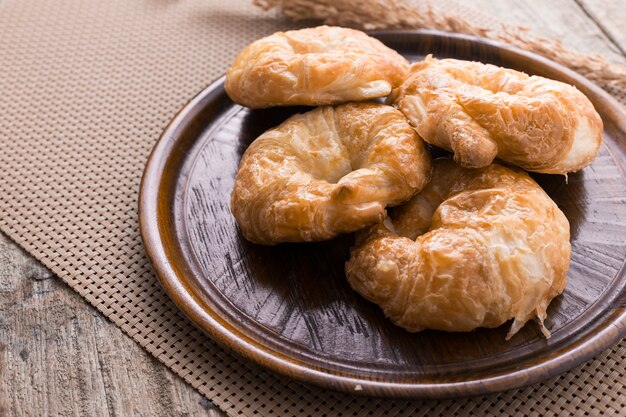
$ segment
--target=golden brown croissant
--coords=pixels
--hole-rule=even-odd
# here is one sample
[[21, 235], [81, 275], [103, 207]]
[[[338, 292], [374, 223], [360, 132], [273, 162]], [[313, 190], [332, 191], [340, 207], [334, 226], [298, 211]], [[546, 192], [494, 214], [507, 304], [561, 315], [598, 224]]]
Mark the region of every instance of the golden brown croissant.
[[329, 239], [340, 233], [354, 231], [382, 220], [386, 206], [401, 204], [427, 183], [430, 173], [431, 161], [424, 144], [400, 112], [392, 107], [373, 103], [352, 103], [331, 107], [321, 107], [306, 113], [294, 115], [277, 127], [266, 132], [253, 142], [242, 157], [231, 198], [231, 209], [245, 238], [256, 243], [271, 244], [286, 242], [315, 241]]
[[226, 91], [233, 101], [251, 108], [260, 108], [289, 105], [319, 105], [336, 104], [349, 101], [358, 101], [386, 96], [405, 79], [409, 66], [408, 61], [400, 55], [377, 40], [360, 31], [337, 27], [322, 26], [313, 28], [277, 33], [256, 41], [249, 45], [237, 56], [227, 73], [225, 84]]
[[366, 298], [381, 306], [386, 315], [396, 324], [410, 331], [418, 331], [427, 328], [449, 331], [469, 331], [478, 327], [496, 327], [513, 318], [507, 339], [516, 333], [532, 317], [537, 316], [546, 337], [550, 335], [543, 323], [549, 302], [564, 290], [570, 259], [569, 224], [564, 215], [544, 191], [524, 171], [506, 168], [496, 164], [480, 169], [463, 169], [450, 159], [435, 160], [431, 182], [406, 204], [395, 209], [385, 221], [359, 233], [356, 244], [346, 265], [346, 273], [351, 286]]
[[432, 144], [454, 152], [454, 160], [466, 167], [483, 167], [489, 165], [496, 157], [531, 171], [556, 174], [564, 174], [577, 171], [590, 164], [599, 149], [603, 127], [601, 119], [589, 100], [573, 86], [563, 83], [488, 64], [450, 59], [437, 60], [429, 56], [423, 61], [413, 65], [407, 80], [393, 92], [391, 100], [409, 119], [423, 139]]

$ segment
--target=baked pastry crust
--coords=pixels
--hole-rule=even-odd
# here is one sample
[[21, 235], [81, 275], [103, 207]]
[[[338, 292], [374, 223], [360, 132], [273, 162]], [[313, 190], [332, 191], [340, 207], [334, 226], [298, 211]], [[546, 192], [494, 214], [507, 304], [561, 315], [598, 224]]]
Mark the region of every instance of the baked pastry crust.
[[480, 169], [463, 169], [450, 159], [435, 160], [432, 181], [405, 205], [392, 210], [390, 218], [359, 233], [346, 266], [347, 277], [352, 287], [367, 299], [379, 305], [394, 323], [410, 331], [419, 331], [427, 328], [448, 331], [469, 331], [478, 327], [497, 327], [514, 318], [506, 339], [520, 330], [529, 319], [536, 315], [547, 338], [550, 334], [543, 324], [549, 302], [564, 290], [571, 253], [569, 224], [563, 213], [542, 189], [523, 170], [506, 168], [496, 164]]
[[405, 79], [409, 66], [408, 61], [398, 53], [360, 31], [339, 27], [322, 26], [306, 29], [276, 33], [256, 41], [249, 45], [237, 56], [227, 73], [225, 84], [226, 91], [233, 101], [252, 108], [293, 105], [322, 105], [337, 104], [350, 101], [359, 101], [386, 96]]
[[351, 232], [381, 221], [385, 215], [385, 207], [401, 204], [425, 185], [430, 176], [431, 160], [423, 142], [399, 111], [389, 106], [371, 103], [350, 103], [335, 107], [327, 106], [293, 116], [277, 127], [264, 133], [251, 144], [242, 157], [231, 198], [231, 209], [245, 238], [253, 242], [270, 245], [282, 242], [316, 241], [329, 239], [340, 233]]
[[422, 138], [432, 144], [454, 152], [454, 160], [464, 167], [483, 167], [489, 165], [496, 157], [530, 171], [555, 174], [564, 174], [577, 171], [590, 164], [598, 151], [603, 130], [602, 120], [589, 100], [581, 92], [571, 85], [488, 64], [450, 59], [437, 60], [429, 56], [424, 61], [414, 64], [406, 81], [394, 91], [390, 100], [406, 115]]

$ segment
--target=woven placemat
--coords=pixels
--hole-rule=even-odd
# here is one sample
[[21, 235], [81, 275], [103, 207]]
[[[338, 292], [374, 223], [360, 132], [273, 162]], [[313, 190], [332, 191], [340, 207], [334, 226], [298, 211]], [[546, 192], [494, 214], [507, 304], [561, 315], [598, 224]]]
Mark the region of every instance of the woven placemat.
[[294, 24], [256, 10], [245, 0], [109, 0], [105, 1], [69, 0], [0, 0], [0, 229], [40, 260], [125, 332], [230, 415], [325, 415], [344, 416], [379, 415], [535, 415], [565, 412], [580, 415], [602, 413], [619, 414], [626, 406], [626, 341], [622, 342], [584, 365], [547, 382], [495, 395], [449, 401], [398, 401], [363, 398], [307, 387], [274, 375], [220, 348], [184, 318], [162, 290], [144, 253], [137, 222], [137, 194], [144, 163], [163, 128], [184, 103], [225, 70], [237, 51], [252, 40]]

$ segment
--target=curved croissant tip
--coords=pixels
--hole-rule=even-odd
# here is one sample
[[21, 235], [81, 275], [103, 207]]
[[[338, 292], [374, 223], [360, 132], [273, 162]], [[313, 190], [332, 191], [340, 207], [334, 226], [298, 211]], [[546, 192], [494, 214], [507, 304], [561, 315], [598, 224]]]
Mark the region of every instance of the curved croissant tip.
[[545, 338], [548, 339], [551, 337], [551, 333], [547, 328], [544, 323], [544, 322], [543, 318], [539, 317], [537, 319], [539, 323], [540, 327], [540, 329]]
[[[510, 340], [525, 324], [526, 322], [515, 319], [510, 329], [505, 338], [506, 341]], [[540, 317], [536, 317], [536, 321], [538, 322], [540, 329], [543, 335], [546, 339], [550, 339], [551, 333], [544, 324], [544, 320]]]

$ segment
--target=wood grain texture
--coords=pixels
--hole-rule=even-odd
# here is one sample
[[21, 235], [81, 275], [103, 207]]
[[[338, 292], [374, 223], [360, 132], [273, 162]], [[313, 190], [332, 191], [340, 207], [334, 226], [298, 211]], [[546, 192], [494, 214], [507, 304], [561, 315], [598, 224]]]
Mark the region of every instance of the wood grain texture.
[[223, 415], [212, 404], [121, 332], [100, 313], [86, 305], [83, 299], [26, 253], [0, 234], [0, 416], [30, 416], [202, 416], [217, 417]]
[[[156, 362], [117, 328], [102, 318], [88, 319], [97, 316], [96, 311], [54, 276], [42, 282], [36, 280], [28, 284], [30, 270], [39, 268], [38, 263], [18, 249], [14, 243], [0, 236], [0, 289], [1, 322], [0, 330], [0, 400], [0, 416], [10, 409], [9, 415], [41, 415], [46, 402], [55, 401], [44, 399], [55, 391], [64, 390], [69, 398], [78, 398], [93, 403], [95, 408], [105, 407], [107, 403], [123, 403], [137, 415], [148, 415], [146, 404], [158, 403], [158, 391], [145, 389], [140, 395], [122, 394], [122, 388], [84, 390], [82, 386], [64, 377], [41, 371], [30, 373], [32, 369], [44, 370], [48, 364], [57, 361], [55, 354], [47, 355], [46, 352], [56, 352], [55, 344], [71, 346], [70, 333], [62, 329], [63, 320], [50, 319], [49, 308], [42, 307], [43, 301], [28, 310], [28, 314], [22, 314], [21, 305], [18, 299], [44, 297], [53, 297], [54, 305], [65, 305], [66, 322], [72, 316], [87, 318], [76, 322], [78, 338], [77, 343], [98, 338], [108, 340], [111, 346], [121, 346], [120, 353], [126, 360], [111, 356], [103, 366], [96, 361], [83, 361], [78, 364], [84, 368], [81, 372], [96, 376], [106, 370], [115, 375], [114, 380], [121, 378], [145, 378], [144, 369], [152, 371], [166, 367]], [[556, 36], [571, 48], [594, 53], [600, 52], [619, 62], [622, 58], [590, 17], [585, 15], [573, 0], [560, 0], [556, 3], [539, 0], [514, 1], [462, 0], [465, 5], [472, 6], [505, 22], [530, 26], [533, 33], [544, 36]], [[168, 397], [171, 409], [192, 415], [218, 414], [214, 411], [206, 412], [204, 406], [198, 406], [200, 395], [190, 386], [177, 377], [167, 378], [165, 383], [175, 394]], [[600, 10], [592, 14], [601, 17], [601, 10], [607, 10], [604, 27], [608, 28], [610, 18], [624, 11], [623, 0], [584, 0], [592, 11], [591, 2]], [[9, 369], [9, 359], [22, 361], [19, 355], [21, 347], [8, 345], [8, 331], [21, 332], [20, 340], [29, 346], [28, 353], [31, 363], [28, 368], [18, 363]], [[31, 328], [32, 323], [46, 323], [47, 333], [52, 336], [30, 341], [31, 334], [22, 330]], [[29, 297], [20, 288], [33, 286], [39, 291], [51, 291], [51, 293]], [[615, 31], [623, 33], [624, 18], [616, 19]], [[78, 415], [72, 404], [67, 404], [65, 415]], [[11, 328], [6, 322], [11, 315]], [[95, 327], [94, 321], [103, 323]], [[140, 362], [143, 366], [132, 366]]]
[[358, 386], [365, 394], [418, 398], [437, 398], [489, 393], [541, 380], [569, 369], [607, 347], [626, 334], [626, 276], [622, 271], [626, 256], [626, 184], [622, 173], [626, 165], [626, 117], [620, 105], [599, 88], [567, 69], [535, 55], [477, 39], [437, 32], [418, 31], [375, 34], [385, 43], [414, 62], [429, 53], [442, 57], [478, 60], [568, 82], [587, 94], [605, 123], [604, 145], [594, 163], [583, 171], [569, 176], [533, 175], [564, 212], [571, 224], [573, 256], [566, 291], [551, 304], [546, 323], [553, 336], [546, 342], [537, 326], [527, 325], [509, 341], [505, 342], [506, 327], [463, 333], [425, 332], [409, 333], [393, 325], [378, 308], [358, 296], [348, 285], [343, 271], [353, 239], [352, 235], [313, 244], [283, 244], [271, 248], [249, 243], [241, 235], [228, 206], [239, 160], [247, 147], [260, 134], [303, 108], [247, 109], [230, 102], [223, 89], [223, 79], [215, 82], [191, 101], [172, 122], [153, 151], [145, 171], [140, 194], [140, 224], [146, 250], [165, 289], [179, 307], [203, 330], [244, 356], [285, 375], [326, 387], [351, 392]]
[[[573, 0], [553, 0], [549, 1], [539, 0], [518, 0], [504, 1], [476, 0], [471, 2], [467, 2], [469, 6], [493, 15], [506, 24], [526, 26], [530, 29], [530, 33], [548, 38], [561, 40], [565, 46], [572, 49], [591, 54], [601, 53], [611, 60], [620, 63], [626, 63], [626, 58], [615, 46], [593, 19]], [[621, 2], [623, 10], [623, 0], [614, 0], [614, 6], [608, 5], [606, 9], [611, 11], [611, 7], [619, 8]], [[597, 3], [601, 3], [604, 9], [605, 0], [598, 0]]]
[[622, 0], [576, 0], [576, 2], [584, 11], [599, 27], [610, 41], [618, 48], [622, 55], [626, 56], [626, 29], [624, 25], [626, 21], [626, 3]]

